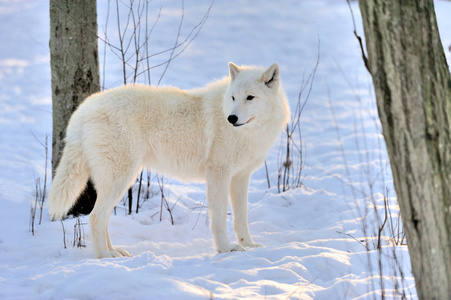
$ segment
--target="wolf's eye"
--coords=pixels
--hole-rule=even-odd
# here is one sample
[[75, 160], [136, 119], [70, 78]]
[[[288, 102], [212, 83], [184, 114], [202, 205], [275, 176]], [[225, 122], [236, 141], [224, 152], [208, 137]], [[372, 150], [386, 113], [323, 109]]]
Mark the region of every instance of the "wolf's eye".
[[232, 95], [232, 100], [235, 101], [235, 97], [233, 96]]
[[250, 95], [248, 95], [246, 99], [246, 100], [250, 100], [254, 99], [254, 96]]

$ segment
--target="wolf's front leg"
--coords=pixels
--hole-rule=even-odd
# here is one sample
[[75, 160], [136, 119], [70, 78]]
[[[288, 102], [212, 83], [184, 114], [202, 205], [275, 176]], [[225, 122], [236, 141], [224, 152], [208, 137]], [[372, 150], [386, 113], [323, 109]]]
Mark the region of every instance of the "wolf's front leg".
[[246, 172], [239, 173], [232, 178], [230, 188], [230, 197], [234, 220], [234, 229], [238, 243], [244, 247], [249, 247], [253, 248], [258, 247], [263, 247], [263, 245], [254, 242], [250, 234], [248, 224], [248, 192], [250, 177], [250, 172]]
[[207, 192], [208, 210], [210, 218], [210, 225], [216, 249], [220, 253], [234, 251], [246, 251], [243, 247], [237, 244], [231, 244], [228, 237], [227, 230], [227, 214], [228, 192], [230, 184], [230, 178], [229, 171], [225, 168], [212, 168], [207, 171]]

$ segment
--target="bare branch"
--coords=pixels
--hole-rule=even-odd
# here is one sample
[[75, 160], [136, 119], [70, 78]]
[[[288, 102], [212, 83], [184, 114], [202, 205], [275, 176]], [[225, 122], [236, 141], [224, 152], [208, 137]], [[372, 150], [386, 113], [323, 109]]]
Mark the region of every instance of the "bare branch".
[[181, 29], [183, 24], [184, 16], [184, 1], [182, 0], [182, 15], [180, 21], [176, 38], [175, 44], [170, 54], [170, 56], [168, 60], [164, 70], [160, 77], [159, 82], [158, 80], [157, 86], [159, 86], [171, 62], [173, 58], [174, 52], [178, 44], [178, 42], [180, 35]]
[[363, 45], [362, 39], [357, 33], [356, 25], [354, 16], [350, 0], [346, 0], [350, 9], [351, 14], [354, 28], [354, 30], [353, 32], [359, 43], [360, 48], [362, 57], [363, 60], [366, 68], [371, 75], [371, 72], [368, 59], [365, 53]]

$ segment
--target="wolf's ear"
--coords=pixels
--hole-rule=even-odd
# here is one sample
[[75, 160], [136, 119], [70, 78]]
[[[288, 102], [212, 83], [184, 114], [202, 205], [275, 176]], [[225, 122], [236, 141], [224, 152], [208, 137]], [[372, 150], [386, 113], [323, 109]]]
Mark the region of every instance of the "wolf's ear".
[[265, 84], [267, 86], [270, 88], [277, 87], [279, 84], [280, 73], [278, 64], [276, 63], [274, 63], [264, 72], [261, 78], [262, 80]]
[[237, 77], [240, 71], [239, 67], [233, 63], [231, 62], [230, 61], [228, 65], [229, 67], [229, 73], [232, 81]]

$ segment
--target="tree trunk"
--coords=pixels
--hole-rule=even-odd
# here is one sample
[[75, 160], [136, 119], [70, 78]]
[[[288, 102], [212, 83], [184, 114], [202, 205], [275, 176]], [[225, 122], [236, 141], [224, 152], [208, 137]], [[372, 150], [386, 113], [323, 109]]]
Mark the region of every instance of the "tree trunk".
[[[96, 1], [90, 0], [50, 0], [50, 40], [53, 122], [52, 157], [52, 170], [54, 174], [60, 160], [64, 146], [64, 139], [67, 125], [72, 114], [83, 100], [91, 94], [100, 91], [97, 37], [97, 24]], [[96, 197], [92, 184], [88, 184], [88, 187], [80, 197], [77, 203], [78, 208], [72, 209], [72, 213], [90, 213]]]
[[391, 164], [395, 186], [408, 243], [412, 267], [419, 299], [451, 299], [451, 130], [451, 80], [439, 34], [434, 9], [433, 0], [365, 0], [359, 2], [362, 15], [368, 55], [369, 69], [373, 79], [377, 101], [378, 111]]

